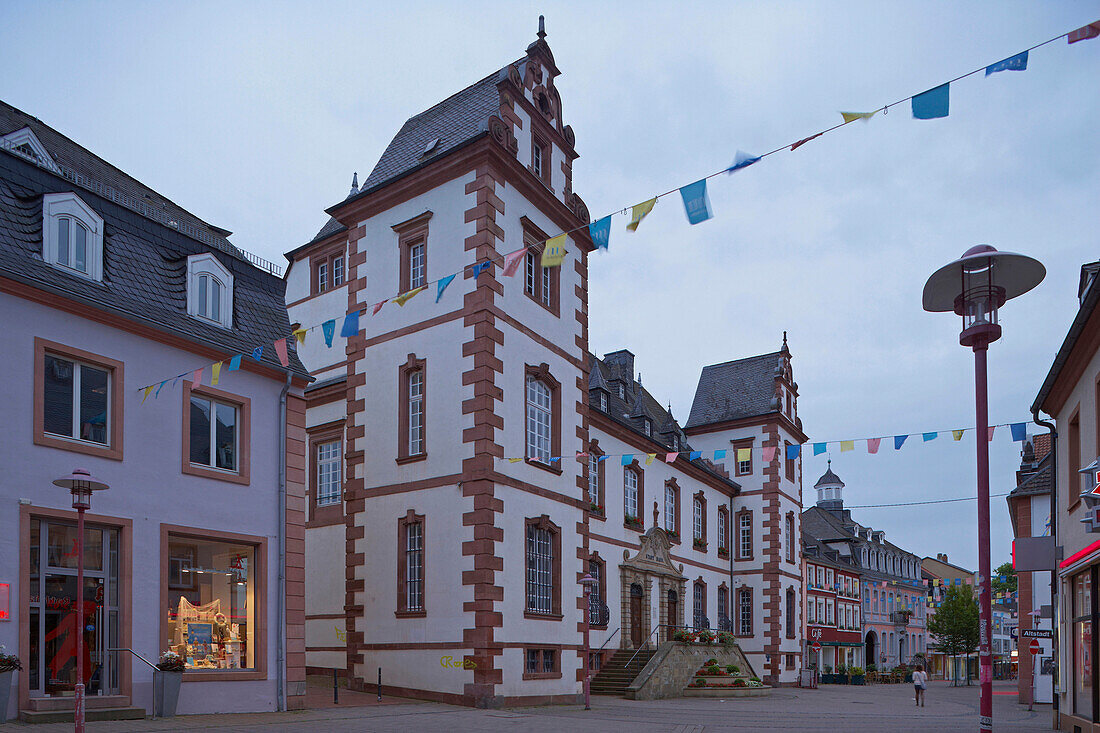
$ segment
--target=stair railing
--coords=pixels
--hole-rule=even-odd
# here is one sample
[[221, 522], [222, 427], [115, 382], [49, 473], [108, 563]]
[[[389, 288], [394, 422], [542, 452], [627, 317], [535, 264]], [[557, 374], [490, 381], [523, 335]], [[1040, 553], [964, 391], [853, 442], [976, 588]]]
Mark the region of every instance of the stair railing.
[[621, 626], [615, 630], [595, 652], [597, 654], [601, 653], [606, 645], [618, 634], [621, 629]]
[[659, 630], [664, 624], [658, 623], [647, 636], [642, 645], [641, 644], [635, 653], [626, 664], [625, 667], [628, 667], [643, 650], [643, 649], [648, 650], [650, 640]]

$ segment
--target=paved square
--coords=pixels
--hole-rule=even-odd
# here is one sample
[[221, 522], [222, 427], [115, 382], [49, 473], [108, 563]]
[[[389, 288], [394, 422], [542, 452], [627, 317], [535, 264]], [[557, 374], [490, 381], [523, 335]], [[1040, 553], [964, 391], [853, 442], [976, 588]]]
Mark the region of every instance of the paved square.
[[[941, 682], [932, 682], [925, 708], [914, 708], [911, 685], [882, 685], [858, 687], [827, 685], [816, 690], [778, 689], [770, 697], [732, 700], [688, 698], [657, 701], [632, 701], [596, 695], [590, 712], [579, 706], [554, 706], [497, 710], [478, 710], [431, 703], [412, 702], [358, 707], [335, 707], [288, 713], [188, 716], [167, 720], [126, 721], [88, 724], [89, 733], [131, 733], [208, 730], [230, 733], [349, 733], [353, 732], [404, 733], [415, 731], [553, 732], [710, 733], [725, 731], [891, 731], [973, 731], [977, 729], [978, 686], [953, 688]], [[994, 729], [1003, 732], [1051, 730], [1051, 706], [1036, 706], [1034, 713], [1016, 702], [1014, 682], [995, 684]], [[72, 723], [29, 726], [12, 723], [0, 726], [0, 733], [69, 733]]]

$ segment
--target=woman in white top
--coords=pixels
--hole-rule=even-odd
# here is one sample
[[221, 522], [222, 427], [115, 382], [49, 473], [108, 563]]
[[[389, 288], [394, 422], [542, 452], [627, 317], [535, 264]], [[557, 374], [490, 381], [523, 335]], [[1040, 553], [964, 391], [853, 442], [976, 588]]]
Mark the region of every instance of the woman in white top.
[[915, 692], [915, 701], [917, 706], [924, 706], [924, 695], [927, 684], [927, 673], [923, 672], [923, 665], [917, 665], [912, 675]]

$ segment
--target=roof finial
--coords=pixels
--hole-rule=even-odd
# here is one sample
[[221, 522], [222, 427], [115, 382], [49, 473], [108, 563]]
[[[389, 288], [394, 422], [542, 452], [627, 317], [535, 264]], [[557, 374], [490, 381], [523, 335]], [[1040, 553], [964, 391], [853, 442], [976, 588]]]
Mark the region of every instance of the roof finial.
[[787, 343], [787, 332], [785, 329], [783, 332], [783, 339], [782, 350], [786, 351], [788, 350]]
[[539, 30], [537, 35], [540, 40], [545, 38], [546, 34], [545, 29], [544, 16], [540, 14], [539, 19]]
[[357, 172], [353, 172], [353, 180], [351, 184], [351, 189], [348, 195], [353, 195], [359, 192], [359, 188], [357, 178]]
[[827, 470], [831, 470], [831, 458], [828, 458], [827, 461]]

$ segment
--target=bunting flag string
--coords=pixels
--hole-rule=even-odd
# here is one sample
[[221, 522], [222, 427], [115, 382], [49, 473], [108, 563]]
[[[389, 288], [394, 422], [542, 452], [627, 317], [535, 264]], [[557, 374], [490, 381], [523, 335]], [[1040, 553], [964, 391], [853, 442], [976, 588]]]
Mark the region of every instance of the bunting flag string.
[[[987, 76], [1002, 71], [1023, 71], [1027, 69], [1029, 52], [1065, 37], [1070, 44], [1100, 36], [1100, 20], [1072, 31], [1060, 34], [995, 63], [985, 65], [925, 91], [865, 112], [841, 112], [842, 122], [759, 155], [752, 155], [738, 150], [731, 164], [690, 184], [667, 191], [630, 207], [629, 231], [635, 231], [646, 216], [651, 213], [659, 199], [678, 192], [683, 199], [686, 213], [691, 224], [697, 224], [714, 217], [707, 195], [706, 181], [718, 175], [735, 173], [781, 151], [795, 151], [804, 144], [858, 120], [866, 123], [880, 111], [886, 113], [892, 107], [911, 101], [913, 116], [918, 119], [938, 119], [949, 115], [950, 85], [974, 74], [983, 73]], [[596, 249], [609, 249], [611, 217], [616, 213], [627, 214], [627, 208], [593, 221], [567, 230], [540, 242], [534, 242], [503, 256], [503, 276], [513, 277], [528, 250], [542, 248], [541, 264], [545, 267], [560, 266], [566, 253], [564, 245], [569, 234], [585, 229]], [[433, 282], [437, 285], [437, 303], [454, 277], [470, 268], [475, 279], [496, 261], [491, 259], [468, 266]], [[324, 335], [326, 346], [331, 348], [336, 318], [318, 324], [297, 329], [291, 334], [301, 345], [307, 333], [320, 326]], [[377, 315], [383, 305], [392, 300], [402, 306], [433, 283], [429, 282], [370, 305], [372, 315]], [[364, 309], [345, 315], [339, 335], [346, 338], [359, 332], [359, 316]], [[254, 359], [261, 360], [263, 345], [251, 352]], [[164, 380], [146, 386], [153, 388], [168, 381]], [[283, 363], [281, 348], [276, 345], [277, 354]], [[900, 449], [901, 443], [895, 435], [895, 449]], [[138, 387], [144, 392], [143, 401], [148, 395], [145, 387]], [[284, 338], [282, 349], [288, 344]]]

